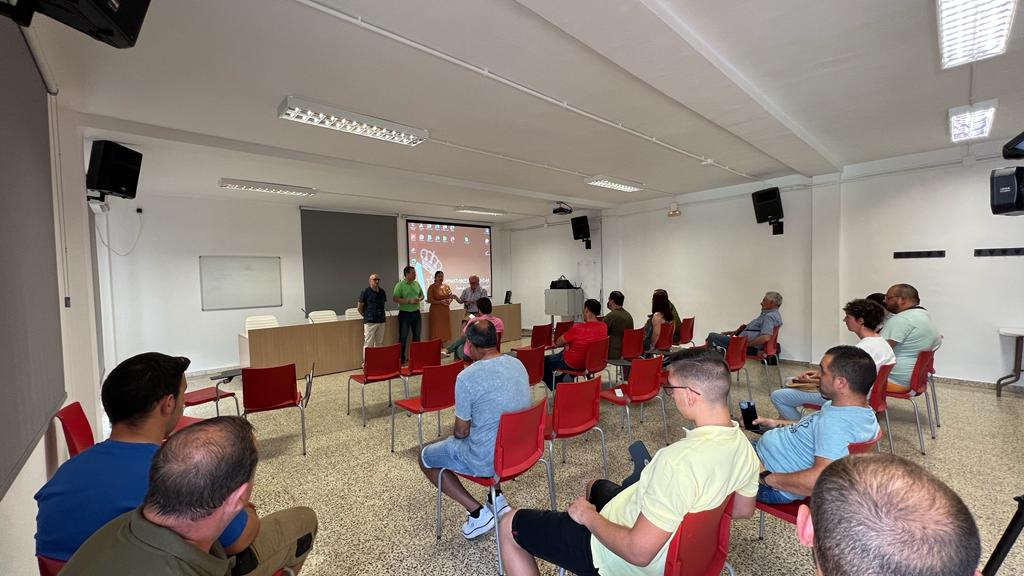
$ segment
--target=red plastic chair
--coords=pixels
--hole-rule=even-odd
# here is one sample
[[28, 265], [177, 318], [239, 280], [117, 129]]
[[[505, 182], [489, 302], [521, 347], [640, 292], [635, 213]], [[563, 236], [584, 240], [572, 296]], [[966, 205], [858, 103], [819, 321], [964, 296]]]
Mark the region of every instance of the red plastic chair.
[[80, 403], [76, 401], [64, 407], [57, 412], [56, 417], [61, 423], [69, 453], [69, 457], [73, 457], [88, 448], [94, 445], [94, 438], [92, 429]]
[[597, 431], [600, 437], [601, 451], [604, 478], [608, 477], [607, 456], [604, 433], [598, 425], [600, 419], [601, 379], [598, 377], [578, 382], [563, 382], [556, 387], [554, 395], [553, 409], [546, 419], [545, 437], [548, 441], [548, 452], [552, 466], [554, 461], [553, 444], [556, 439], [562, 439], [562, 464], [566, 462], [565, 439], [579, 436], [590, 431]]
[[[548, 481], [550, 508], [554, 511], [556, 507], [553, 476], [550, 462], [544, 459], [545, 402], [542, 400], [528, 408], [517, 412], [504, 413], [500, 418], [496, 437], [494, 457], [494, 475], [490, 477], [477, 477], [451, 472], [476, 484], [489, 488], [492, 503], [496, 499], [495, 486], [518, 477], [534, 466], [538, 461], [544, 463]], [[438, 475], [435, 530], [437, 539], [441, 538], [442, 486], [445, 468]], [[501, 558], [500, 542], [498, 538], [498, 530], [494, 530], [497, 552], [498, 570], [499, 574], [504, 573]]]
[[305, 394], [300, 394], [296, 387], [295, 374], [295, 363], [281, 366], [264, 368], [243, 368], [242, 373], [242, 404], [244, 409], [242, 416], [247, 418], [249, 414], [295, 407], [299, 410], [302, 441], [302, 454], [306, 456], [306, 433], [304, 412], [311, 396], [314, 366], [305, 377], [306, 383]]
[[365, 394], [365, 386], [370, 383], [381, 382], [388, 382], [388, 406], [392, 405], [392, 398], [391, 381], [396, 378], [401, 378], [401, 345], [396, 343], [392, 345], [379, 347], [369, 347], [365, 349], [363, 372], [355, 374], [350, 376], [347, 383], [347, 405], [346, 414], [350, 414], [350, 396], [351, 384], [353, 380], [361, 385], [362, 413], [362, 426], [366, 427]]
[[[758, 540], [764, 540], [764, 526], [766, 513], [789, 523], [795, 525], [798, 511], [801, 505], [810, 505], [810, 498], [784, 504], [768, 504], [760, 502], [756, 502], [756, 508], [759, 512]], [[880, 429], [873, 439], [861, 442], [848, 444], [848, 453], [853, 454], [870, 452], [881, 438], [881, 429]]]
[[[768, 363], [769, 359], [774, 358], [776, 364], [779, 380], [779, 387], [784, 387], [784, 382], [781, 370], [781, 366], [779, 354], [778, 339], [781, 325], [776, 325], [771, 336], [762, 349], [755, 354], [750, 354], [746, 355], [746, 359], [755, 360], [760, 361], [764, 369], [765, 383], [768, 379]], [[749, 381], [749, 373], [748, 375], [748, 383]]]
[[554, 344], [558, 339], [571, 329], [574, 324], [573, 320], [572, 321], [557, 322], [554, 327], [551, 344], [548, 345], [547, 349], [554, 349], [561, 347]]
[[536, 325], [531, 328], [531, 335], [530, 348], [546, 347], [550, 346], [552, 342], [553, 327], [550, 323], [543, 325]]
[[[931, 414], [932, 406], [929, 400], [927, 388], [934, 360], [934, 350], [922, 350], [918, 355], [910, 379], [911, 388], [906, 392], [886, 392], [887, 398], [896, 398], [910, 400], [913, 406], [919, 439], [919, 446], [921, 454], [925, 454], [923, 434], [918, 406], [915, 397], [924, 396], [932, 439], [936, 438], [935, 424]], [[886, 414], [888, 429], [888, 414]]]
[[609, 363], [616, 366], [616, 382], [622, 382], [622, 367], [630, 365], [631, 361], [642, 356], [644, 352], [643, 347], [643, 328], [639, 329], [627, 329], [623, 332], [621, 344], [621, 353], [619, 359], [610, 359]]
[[223, 383], [219, 381], [216, 385], [195, 390], [184, 394], [184, 403], [185, 407], [190, 407], [210, 402], [214, 402], [216, 416], [220, 416], [219, 407], [219, 401], [224, 398], [232, 398], [236, 405], [236, 414], [241, 414], [237, 397], [235, 393], [230, 391], [221, 391], [219, 387]]
[[575, 378], [580, 377], [591, 378], [595, 375], [608, 370], [608, 357], [609, 339], [607, 337], [591, 342], [587, 345], [587, 349], [585, 357], [585, 367], [579, 370], [570, 368], [559, 369], [555, 371], [557, 382], [557, 374], [568, 374]]
[[724, 359], [730, 371], [737, 374], [737, 383], [739, 380], [739, 372], [742, 371], [746, 377], [748, 392], [748, 400], [752, 401], [752, 390], [749, 375], [745, 367], [746, 359], [747, 338], [742, 336], [730, 336], [728, 346], [725, 354]]
[[644, 403], [656, 398], [661, 402], [665, 435], [665, 444], [669, 445], [669, 437], [666, 411], [664, 398], [659, 394], [662, 356], [658, 355], [647, 359], [640, 358], [632, 361], [627, 382], [609, 390], [602, 390], [601, 399], [623, 407], [627, 428], [627, 445], [632, 444], [631, 419], [630, 406]]
[[734, 574], [732, 567], [726, 562], [729, 546], [732, 505], [735, 494], [730, 494], [719, 506], [713, 509], [694, 513], [687, 513], [671, 540], [667, 551], [664, 576], [719, 576], [724, 567], [731, 576]]
[[659, 335], [657, 341], [654, 343], [652, 351], [659, 352], [666, 352], [671, 350], [674, 327], [674, 322], [664, 322], [659, 329]]
[[42, 556], [37, 556], [37, 562], [40, 576], [57, 576], [61, 569], [65, 566], [66, 562], [59, 560]]
[[693, 337], [695, 318], [693, 317], [681, 319], [679, 331], [675, 342], [680, 345], [684, 345], [688, 344], [692, 347], [694, 346]]
[[410, 345], [409, 362], [407, 366], [401, 367], [400, 372], [403, 381], [405, 397], [409, 398], [409, 379], [413, 376], [422, 374], [425, 366], [437, 366], [441, 364], [441, 359], [442, 341], [438, 339], [428, 341], [412, 342]]
[[421, 388], [421, 396], [395, 401], [391, 407], [391, 452], [394, 452], [395, 434], [395, 406], [418, 416], [418, 434], [420, 450], [423, 450], [423, 417], [425, 413], [436, 412], [438, 437], [441, 433], [440, 412], [455, 405], [455, 386], [457, 377], [464, 367], [463, 361], [456, 361], [448, 364], [424, 367], [422, 371]]
[[186, 416], [181, 416], [170, 434], [174, 434], [182, 429], [204, 420], [205, 419]]
[[[532, 386], [543, 383], [545, 349], [544, 345], [539, 347], [526, 347], [513, 349], [515, 355], [523, 365], [527, 372], [529, 385]], [[547, 393], [547, 387], [542, 385], [542, 389]]]

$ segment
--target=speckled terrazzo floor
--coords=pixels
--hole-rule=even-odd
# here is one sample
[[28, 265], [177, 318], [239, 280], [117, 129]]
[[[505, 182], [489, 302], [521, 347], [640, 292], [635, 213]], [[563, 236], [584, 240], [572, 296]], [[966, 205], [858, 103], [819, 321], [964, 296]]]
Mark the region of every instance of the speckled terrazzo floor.
[[[434, 538], [434, 489], [417, 469], [416, 418], [396, 417], [396, 453], [389, 452], [390, 431], [385, 384], [367, 387], [368, 425], [362, 428], [358, 413], [358, 385], [353, 385], [353, 413], [345, 415], [345, 389], [348, 373], [317, 377], [307, 414], [308, 456], [302, 457], [298, 413], [294, 410], [252, 415], [262, 453], [253, 498], [261, 513], [299, 504], [310, 506], [319, 514], [320, 533], [302, 574], [309, 576], [411, 574], [463, 575], [496, 573], [493, 534], [467, 543], [458, 532], [465, 512], [446, 497], [441, 541]], [[1012, 497], [1024, 492], [1024, 398], [1012, 395], [997, 399], [993, 390], [943, 383], [938, 384], [942, 423], [936, 441], [926, 437], [926, 457], [918, 453], [913, 414], [909, 402], [895, 401], [890, 409], [897, 454], [915, 460], [942, 478], [959, 493], [974, 514], [982, 533], [983, 565], [1016, 509]], [[739, 575], [813, 575], [811, 552], [797, 544], [792, 526], [768, 517], [764, 543], [757, 540], [757, 518], [734, 521], [729, 560]], [[560, 510], [581, 493], [586, 482], [601, 475], [597, 435], [588, 440], [574, 439], [568, 445], [568, 463], [562, 466], [556, 455], [555, 479]], [[631, 471], [618, 410], [607, 409], [601, 414], [608, 445], [610, 479], [621, 479]], [[504, 487], [511, 505], [518, 507], [544, 507], [548, 499], [542, 466]], [[645, 441], [652, 451], [664, 443], [660, 414], [655, 401], [642, 424], [634, 417], [634, 436]], [[747, 363], [761, 414], [775, 413], [766, 394], [777, 385], [773, 366], [768, 385], [758, 364]], [[1024, 541], [1013, 549], [999, 574], [1024, 574]], [[681, 437], [685, 422], [669, 404], [669, 423], [672, 439]], [[189, 416], [213, 416], [212, 404], [186, 409]], [[436, 436], [435, 418], [425, 418], [425, 439]], [[453, 417], [450, 409], [442, 414], [442, 430], [449, 434]], [[796, 374], [802, 366], [782, 366], [786, 375]], [[745, 390], [734, 384], [734, 399], [745, 397]], [[541, 563], [541, 573], [556, 574], [554, 567]], [[189, 388], [210, 385], [208, 380], [196, 379]], [[221, 408], [233, 414], [233, 403], [225, 400]], [[395, 380], [394, 394], [401, 398], [401, 383]], [[469, 490], [483, 499], [484, 491], [475, 486]], [[412, 394], [418, 392], [418, 379], [412, 380]], [[227, 389], [241, 390], [234, 382]]]

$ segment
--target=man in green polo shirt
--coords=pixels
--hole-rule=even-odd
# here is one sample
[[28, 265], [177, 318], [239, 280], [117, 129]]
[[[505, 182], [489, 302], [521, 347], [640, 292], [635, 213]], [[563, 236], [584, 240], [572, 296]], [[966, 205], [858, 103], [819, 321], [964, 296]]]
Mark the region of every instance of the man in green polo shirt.
[[399, 340], [401, 351], [401, 363], [405, 365], [407, 357], [407, 343], [409, 339], [409, 332], [412, 332], [412, 341], [419, 341], [421, 332], [420, 302], [425, 298], [422, 288], [416, 278], [415, 268], [407, 265], [403, 270], [404, 278], [395, 285], [393, 292], [393, 301], [399, 305], [398, 321], [399, 327]]
[[[242, 556], [228, 557], [217, 539], [227, 525], [249, 502], [258, 455], [251, 424], [242, 418], [225, 416], [202, 421], [173, 434], [157, 452], [152, 461], [148, 490], [142, 505], [113, 519], [90, 537], [71, 558], [61, 573], [82, 576], [97, 576], [110, 574], [156, 576], [187, 574], [202, 576], [226, 576], [230, 574], [262, 574], [261, 567], [271, 564]], [[316, 531], [315, 522], [307, 532], [283, 552], [286, 556], [281, 564], [297, 573], [311, 548]], [[306, 510], [315, 519], [313, 510]]]

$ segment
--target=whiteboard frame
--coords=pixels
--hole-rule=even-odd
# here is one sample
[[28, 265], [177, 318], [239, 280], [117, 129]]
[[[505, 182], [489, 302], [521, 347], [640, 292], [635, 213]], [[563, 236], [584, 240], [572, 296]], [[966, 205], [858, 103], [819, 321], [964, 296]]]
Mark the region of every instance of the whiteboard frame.
[[[281, 256], [262, 256], [240, 255], [199, 255], [199, 264], [200, 291], [201, 309], [203, 311], [241, 310], [246, 309], [268, 308], [283, 307], [283, 292], [282, 283], [281, 260]], [[248, 306], [220, 307], [207, 307], [205, 300], [205, 292], [203, 278], [203, 258], [232, 258], [242, 260], [266, 260], [271, 259], [277, 261], [277, 275], [278, 279], [277, 288], [277, 304], [272, 304]]]

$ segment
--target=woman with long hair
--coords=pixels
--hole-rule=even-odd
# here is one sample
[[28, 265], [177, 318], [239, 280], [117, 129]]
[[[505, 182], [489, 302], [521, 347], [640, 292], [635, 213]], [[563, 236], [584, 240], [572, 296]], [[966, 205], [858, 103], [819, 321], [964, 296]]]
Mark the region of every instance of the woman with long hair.
[[431, 339], [441, 339], [443, 344], [451, 340], [450, 310], [449, 306], [453, 298], [450, 287], [444, 283], [444, 272], [438, 269], [434, 275], [434, 281], [427, 289], [427, 300], [430, 305], [429, 310], [429, 333]]

